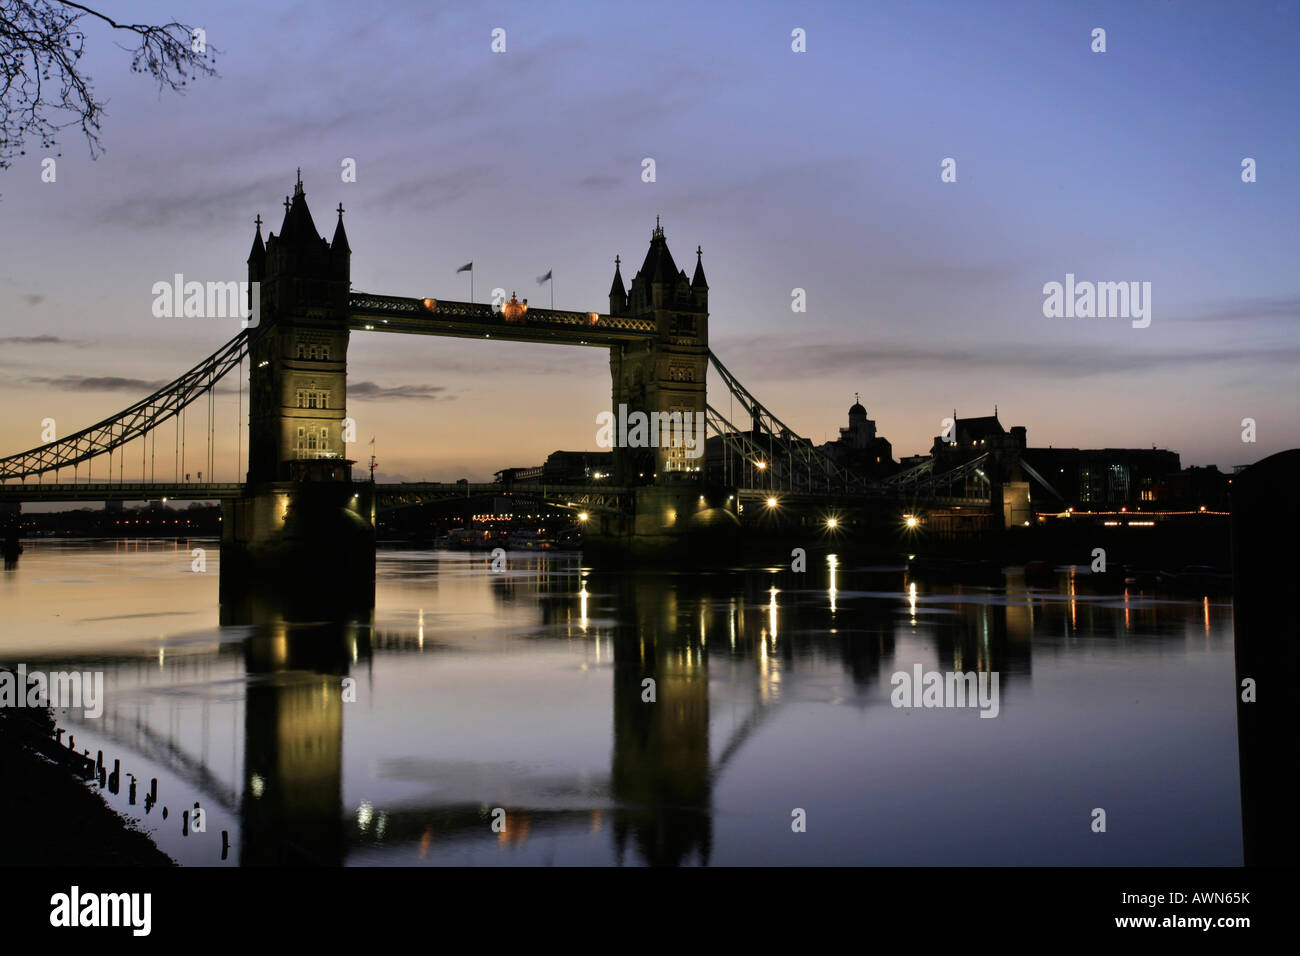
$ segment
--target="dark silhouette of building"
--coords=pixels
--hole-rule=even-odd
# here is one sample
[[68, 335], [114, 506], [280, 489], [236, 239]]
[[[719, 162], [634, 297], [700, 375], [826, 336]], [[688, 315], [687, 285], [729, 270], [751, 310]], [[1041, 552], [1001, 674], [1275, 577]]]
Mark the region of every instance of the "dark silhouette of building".
[[614, 468], [614, 452], [554, 451], [546, 460], [542, 468], [542, 480], [547, 483], [564, 484], [582, 484], [587, 482], [604, 480], [613, 483], [612, 472]]
[[1169, 477], [1180, 471], [1179, 454], [1167, 450], [1107, 448], [1098, 449], [1056, 448], [1026, 448], [1024, 458], [1061, 495], [1062, 507], [1072, 507], [1078, 510], [1167, 510], [1170, 503], [1166, 484]]
[[1157, 483], [1157, 498], [1163, 510], [1176, 510], [1199, 511], [1202, 507], [1209, 511], [1229, 512], [1229, 496], [1232, 478], [1218, 469], [1216, 464], [1202, 467], [1193, 466], [1166, 476]]
[[1003, 427], [995, 410], [992, 416], [958, 418], [954, 410], [954, 426], [949, 436], [936, 436], [931, 450], [937, 472], [949, 470], [987, 453], [992, 456], [987, 473], [996, 480], [1030, 482], [1030, 494], [1038, 511], [1073, 508], [1077, 510], [1167, 510], [1182, 500], [1204, 495], [1219, 500], [1211, 491], [1219, 485], [1210, 474], [1177, 479], [1181, 467], [1178, 454], [1169, 450], [1110, 448], [1095, 449], [1027, 447], [1027, 429], [1023, 426]]
[[966, 418], [958, 418], [954, 409], [954, 426], [946, 441], [944, 435], [935, 436], [930, 453], [936, 460], [936, 470], [941, 471], [947, 470], [986, 453], [1005, 453], [1018, 454], [1026, 448], [1026, 427], [1013, 425], [1009, 430], [1003, 427], [995, 409], [994, 415]]
[[876, 422], [868, 418], [866, 410], [855, 393], [855, 401], [848, 411], [849, 427], [841, 428], [839, 438], [821, 445], [818, 450], [837, 464], [850, 470], [874, 478], [884, 477], [898, 471], [898, 464], [893, 460], [891, 443], [877, 432]]

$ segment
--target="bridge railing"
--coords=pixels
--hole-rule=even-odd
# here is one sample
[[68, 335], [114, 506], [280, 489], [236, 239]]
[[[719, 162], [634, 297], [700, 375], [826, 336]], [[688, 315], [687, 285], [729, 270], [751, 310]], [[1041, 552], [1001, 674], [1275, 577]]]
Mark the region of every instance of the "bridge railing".
[[463, 320], [467, 319], [486, 324], [506, 326], [559, 326], [605, 331], [636, 332], [651, 335], [657, 331], [654, 320], [595, 313], [546, 309], [529, 306], [516, 320], [508, 317], [504, 311], [489, 304], [447, 300], [411, 298], [356, 292], [350, 296], [350, 309], [354, 314], [365, 317], [391, 315], [407, 318], [420, 318]]

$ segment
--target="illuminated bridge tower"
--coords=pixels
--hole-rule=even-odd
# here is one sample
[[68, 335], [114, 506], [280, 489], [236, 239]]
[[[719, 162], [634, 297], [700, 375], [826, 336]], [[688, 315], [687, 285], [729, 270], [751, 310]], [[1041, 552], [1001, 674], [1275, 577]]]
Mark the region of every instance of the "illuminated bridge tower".
[[346, 363], [349, 335], [350, 251], [342, 220], [342, 205], [332, 243], [317, 233], [299, 178], [279, 232], [263, 243], [259, 224], [248, 261], [250, 283], [260, 283], [259, 320], [249, 344], [249, 456], [245, 497], [223, 504], [222, 553], [222, 589], [299, 583], [316, 587], [352, 585], [374, 589], [374, 499], [368, 484], [352, 484], [346, 441]]
[[[734, 490], [711, 485], [705, 467], [706, 376], [709, 364], [708, 331], [708, 288], [699, 247], [693, 279], [677, 268], [658, 220], [645, 259], [626, 291], [618, 262], [610, 291], [610, 316], [653, 321], [656, 334], [650, 339], [613, 345], [610, 350], [613, 414], [625, 405], [628, 413], [660, 414], [658, 442], [648, 447], [614, 447], [615, 479], [620, 486], [636, 486], [631, 514], [601, 517], [584, 535], [584, 552], [614, 560], [629, 554], [653, 555], [682, 549], [698, 556], [704, 548], [727, 548], [738, 525]], [[662, 422], [674, 422], [673, 415], [684, 424], [675, 441], [663, 433]], [[698, 443], [691, 454], [680, 439], [684, 431]]]
[[345, 481], [350, 475], [343, 437], [346, 400], [346, 359], [349, 337], [350, 251], [340, 212], [332, 243], [318, 235], [299, 180], [291, 202], [286, 198], [286, 212], [279, 236], [273, 233], [264, 248], [259, 226], [248, 261], [250, 282], [261, 282], [261, 323], [266, 327], [250, 349], [249, 481], [254, 483], [304, 479]]
[[[693, 280], [676, 266], [657, 219], [645, 260], [625, 293], [618, 262], [610, 294], [610, 315], [654, 320], [657, 334], [652, 341], [629, 343], [611, 348], [610, 363], [614, 414], [623, 403], [630, 411], [659, 412], [679, 415], [686, 422], [693, 422], [696, 413], [705, 414], [708, 358], [708, 289], [699, 248]], [[666, 443], [661, 436], [658, 448], [617, 448], [615, 455], [615, 474], [620, 484], [704, 482], [704, 454], [688, 458], [683, 447]]]

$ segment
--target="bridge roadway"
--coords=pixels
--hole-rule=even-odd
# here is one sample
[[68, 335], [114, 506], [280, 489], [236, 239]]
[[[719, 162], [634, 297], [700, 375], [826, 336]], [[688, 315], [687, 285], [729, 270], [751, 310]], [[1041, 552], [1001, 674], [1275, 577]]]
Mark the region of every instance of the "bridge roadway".
[[[87, 501], [234, 500], [246, 492], [242, 483], [173, 482], [169, 483], [93, 482], [67, 483], [8, 482], [0, 485], [0, 503], [25, 503]], [[524, 485], [509, 487], [496, 483], [430, 483], [375, 484], [374, 489], [378, 507], [389, 508], [460, 497], [491, 496], [515, 496], [541, 500], [560, 507], [589, 510], [617, 510], [621, 497], [630, 490], [622, 487], [598, 487], [587, 485]]]
[[392, 296], [355, 292], [350, 295], [350, 328], [355, 331], [376, 331], [530, 342], [544, 342], [601, 347], [654, 339], [658, 331], [653, 320], [609, 315], [593, 312], [576, 312], [528, 307], [522, 315], [513, 319], [489, 304]]
[[[465, 483], [427, 482], [421, 483], [375, 484], [374, 489], [378, 508], [386, 509], [460, 497], [491, 496], [514, 496], [544, 501], [553, 506], [592, 511], [622, 511], [631, 488], [615, 486], [549, 484], [515, 484], [507, 487], [495, 482]], [[84, 501], [233, 500], [246, 493], [244, 484], [199, 482], [143, 483], [88, 482], [70, 483], [0, 482], [0, 503], [27, 503]], [[775, 497], [782, 506], [847, 504], [894, 499], [905, 505], [907, 501], [893, 489], [871, 489], [866, 492], [812, 493], [741, 487], [737, 492], [739, 501], [747, 507], [765, 507], [767, 498]], [[917, 507], [955, 507], [988, 509], [988, 499], [936, 496], [916, 501]]]

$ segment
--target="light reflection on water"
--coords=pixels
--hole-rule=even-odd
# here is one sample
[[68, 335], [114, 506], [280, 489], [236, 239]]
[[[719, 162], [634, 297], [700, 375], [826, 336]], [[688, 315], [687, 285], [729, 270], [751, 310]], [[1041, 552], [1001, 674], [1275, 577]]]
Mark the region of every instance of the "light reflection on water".
[[[0, 662], [48, 670], [105, 670], [108, 690], [104, 717], [59, 716], [83, 748], [122, 760], [123, 787], [109, 802], [142, 820], [165, 851], [191, 866], [310, 861], [330, 865], [664, 864], [1183, 865], [1241, 863], [1230, 602], [1225, 598], [1161, 600], [1139, 594], [1092, 594], [1066, 574], [1054, 590], [1028, 589], [1012, 576], [1003, 590], [908, 580], [899, 572], [809, 557], [807, 574], [771, 571], [602, 573], [583, 568], [577, 555], [511, 554], [507, 572], [491, 573], [487, 554], [381, 550], [375, 608], [339, 615], [325, 595], [308, 595], [290, 617], [253, 598], [218, 608], [215, 542], [35, 542], [0, 582]], [[925, 669], [998, 672], [1000, 713], [990, 721], [972, 709], [895, 709], [890, 702], [892, 673]], [[135, 774], [142, 795], [153, 776], [170, 817], [128, 804], [127, 773]], [[198, 800], [208, 813], [206, 833], [181, 836], [181, 811]], [[191, 573], [190, 546], [210, 547], [206, 574]], [[1107, 810], [1108, 833], [1090, 831], [1095, 807]], [[794, 809], [806, 811], [807, 832], [791, 832]], [[505, 832], [493, 832], [494, 809], [505, 810]], [[228, 859], [221, 861], [221, 830], [230, 834]]]

